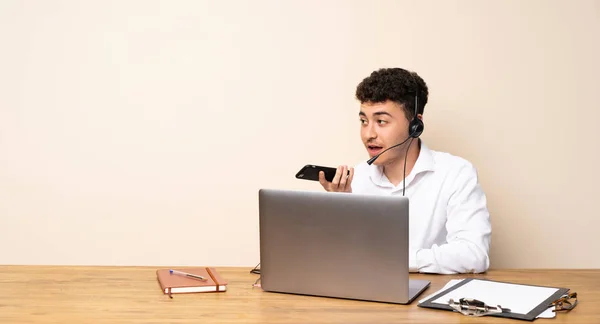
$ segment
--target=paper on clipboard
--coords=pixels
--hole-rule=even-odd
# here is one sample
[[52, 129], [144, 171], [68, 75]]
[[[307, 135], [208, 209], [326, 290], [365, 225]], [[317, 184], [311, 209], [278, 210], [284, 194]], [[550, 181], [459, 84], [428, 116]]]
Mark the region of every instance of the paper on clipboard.
[[[488, 281], [473, 281], [446, 294], [445, 294], [433, 301], [434, 303], [447, 304], [450, 298], [457, 300], [466, 296], [480, 300], [491, 306], [500, 305], [505, 308], [510, 308], [512, 313], [517, 313], [526, 314], [558, 290], [554, 288], [525, 286], [517, 284], [500, 283]], [[419, 304], [423, 302], [461, 282], [464, 279], [452, 279], [441, 289], [419, 300]], [[537, 316], [537, 318], [553, 318], [557, 315], [552, 310], [551, 306], [548, 309]]]

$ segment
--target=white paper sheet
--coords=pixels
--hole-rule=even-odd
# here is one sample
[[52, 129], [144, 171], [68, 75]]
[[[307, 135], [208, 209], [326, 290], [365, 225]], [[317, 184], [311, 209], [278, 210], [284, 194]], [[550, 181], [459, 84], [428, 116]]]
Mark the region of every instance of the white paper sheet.
[[554, 312], [552, 311], [554, 307], [549, 307], [548, 309], [538, 315], [536, 318], [553, 318], [556, 316], [556, 312]]
[[553, 288], [530, 286], [481, 280], [474, 279], [466, 284], [443, 295], [431, 302], [441, 304], [448, 304], [449, 299], [472, 298], [479, 300], [490, 306], [495, 306], [499, 305], [504, 308], [509, 308], [512, 313], [522, 314], [526, 314], [543, 302], [559, 289]]

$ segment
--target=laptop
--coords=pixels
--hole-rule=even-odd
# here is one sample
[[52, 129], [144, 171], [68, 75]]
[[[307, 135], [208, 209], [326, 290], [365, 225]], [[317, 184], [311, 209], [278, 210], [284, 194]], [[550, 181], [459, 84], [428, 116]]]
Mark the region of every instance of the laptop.
[[259, 224], [261, 287], [263, 291], [401, 304], [409, 304], [430, 286], [430, 281], [409, 279], [409, 202], [407, 197], [370, 195], [363, 194], [267, 189], [260, 189], [259, 194]]

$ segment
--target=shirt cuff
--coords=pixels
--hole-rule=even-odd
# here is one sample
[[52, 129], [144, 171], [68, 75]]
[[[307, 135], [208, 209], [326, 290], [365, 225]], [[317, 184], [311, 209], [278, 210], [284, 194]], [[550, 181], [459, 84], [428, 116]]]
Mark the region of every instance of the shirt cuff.
[[409, 251], [409, 272], [419, 272], [418, 265], [417, 255], [420, 250], [418, 249], [414, 249]]

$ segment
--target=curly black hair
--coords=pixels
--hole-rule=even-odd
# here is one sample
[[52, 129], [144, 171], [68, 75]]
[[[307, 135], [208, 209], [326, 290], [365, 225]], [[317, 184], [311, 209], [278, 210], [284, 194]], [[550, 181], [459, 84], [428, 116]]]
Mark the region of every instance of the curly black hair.
[[356, 91], [356, 98], [362, 103], [368, 102], [375, 103], [381, 103], [389, 100], [398, 103], [403, 107], [406, 116], [409, 120], [414, 117], [415, 107], [415, 95], [418, 95], [418, 114], [423, 114], [428, 98], [428, 87], [424, 80], [415, 72], [411, 72], [401, 68], [383, 68], [373, 72], [358, 85]]

